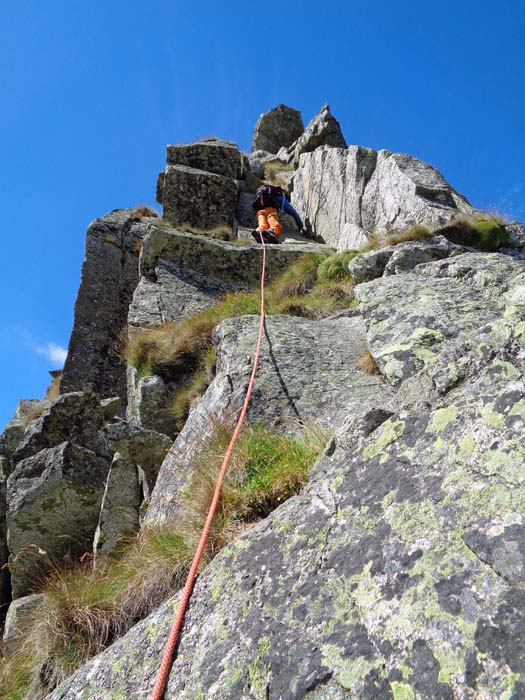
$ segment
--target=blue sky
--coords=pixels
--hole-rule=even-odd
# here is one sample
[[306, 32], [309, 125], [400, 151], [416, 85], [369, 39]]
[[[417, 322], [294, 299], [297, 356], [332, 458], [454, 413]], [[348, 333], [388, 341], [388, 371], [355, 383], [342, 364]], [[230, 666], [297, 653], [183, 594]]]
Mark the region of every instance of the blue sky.
[[48, 370], [60, 366], [69, 338], [88, 222], [114, 208], [154, 203], [156, 175], [163, 167], [166, 145], [213, 135], [226, 137], [248, 150], [254, 124], [260, 113], [282, 102], [301, 110], [305, 123], [328, 101], [349, 143], [410, 153], [431, 162], [476, 206], [504, 211], [511, 217], [525, 219], [524, 57], [525, 4], [515, 0], [418, 3], [403, 1], [249, 2], [102, 0], [19, 0], [0, 7], [0, 84], [2, 88], [0, 116], [0, 209], [2, 220], [0, 239], [0, 427], [10, 418], [19, 398], [41, 398], [48, 382]]

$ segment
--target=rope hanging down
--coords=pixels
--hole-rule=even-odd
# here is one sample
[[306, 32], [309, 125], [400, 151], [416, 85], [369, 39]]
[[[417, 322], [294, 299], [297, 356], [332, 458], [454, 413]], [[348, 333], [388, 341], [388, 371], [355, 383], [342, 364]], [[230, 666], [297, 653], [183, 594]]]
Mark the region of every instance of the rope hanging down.
[[255, 380], [264, 330], [265, 310], [265, 280], [266, 258], [266, 246], [261, 233], [262, 255], [260, 322], [257, 342], [254, 357], [253, 365], [245, 399], [233, 434], [223, 460], [208, 513], [199, 542], [186, 581], [176, 615], [171, 628], [157, 675], [151, 698], [155, 700], [162, 700], [172, 664], [175, 651], [180, 637], [180, 633], [197, 574], [201, 558], [206, 546], [213, 521], [219, 501], [221, 490], [233, 449], [236, 443], [245, 419]]

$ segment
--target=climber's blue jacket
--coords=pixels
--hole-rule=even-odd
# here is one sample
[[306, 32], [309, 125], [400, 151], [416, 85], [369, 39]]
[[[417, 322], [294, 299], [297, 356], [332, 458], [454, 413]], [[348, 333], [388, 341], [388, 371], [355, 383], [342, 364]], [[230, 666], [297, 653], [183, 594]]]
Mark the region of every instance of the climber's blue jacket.
[[282, 215], [283, 212], [292, 216], [299, 230], [303, 230], [303, 224], [302, 220], [300, 216], [284, 195], [280, 195], [281, 204], [279, 210]]

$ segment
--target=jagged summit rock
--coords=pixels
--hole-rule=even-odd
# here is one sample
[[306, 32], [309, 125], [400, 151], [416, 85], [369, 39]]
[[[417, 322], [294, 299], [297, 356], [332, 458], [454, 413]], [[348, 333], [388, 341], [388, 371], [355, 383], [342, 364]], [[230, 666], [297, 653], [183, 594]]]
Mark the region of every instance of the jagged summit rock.
[[312, 152], [321, 146], [326, 146], [340, 148], [347, 148], [347, 144], [342, 132], [339, 122], [335, 119], [331, 113], [329, 105], [325, 104], [319, 113], [308, 124], [304, 132], [292, 146], [289, 150], [293, 152], [293, 159], [294, 165], [298, 164], [300, 156], [304, 153]]
[[245, 171], [245, 162], [244, 157], [239, 150], [237, 144], [227, 141], [209, 138], [195, 143], [172, 145], [167, 145], [167, 165], [180, 165], [213, 173], [235, 179], [242, 179]]
[[434, 227], [445, 225], [460, 214], [473, 214], [474, 209], [463, 195], [459, 194], [434, 167], [412, 156], [383, 150], [377, 151], [359, 146], [351, 146], [347, 149], [322, 147], [302, 155], [294, 179], [293, 204], [303, 215], [308, 227], [318, 239], [340, 250], [360, 247], [374, 233], [378, 234], [401, 231], [414, 223]]
[[303, 120], [300, 112], [281, 103], [275, 108], [261, 115], [256, 123], [252, 143], [252, 151], [256, 151], [260, 150], [275, 154], [283, 147], [287, 147], [300, 137], [304, 130]]

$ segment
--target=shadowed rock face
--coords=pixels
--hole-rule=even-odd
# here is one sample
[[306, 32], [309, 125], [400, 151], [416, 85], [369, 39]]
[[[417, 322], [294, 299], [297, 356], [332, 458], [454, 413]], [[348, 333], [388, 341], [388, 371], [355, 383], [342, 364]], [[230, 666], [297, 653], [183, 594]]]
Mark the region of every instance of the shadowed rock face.
[[127, 397], [126, 364], [118, 352], [122, 343], [121, 334], [127, 323], [128, 308], [139, 279], [138, 266], [138, 254], [146, 225], [133, 220], [133, 210], [118, 210], [96, 220], [89, 226], [86, 238], [86, 246], [79, 291], [75, 305], [74, 323], [61, 382], [61, 392], [81, 391], [85, 384], [92, 384], [103, 399], [118, 396], [122, 402], [120, 412], [124, 415]]
[[[315, 468], [309, 487], [223, 550], [198, 579], [166, 696], [167, 700], [257, 698], [301, 700], [403, 698], [507, 697], [519, 700], [525, 687], [525, 658], [520, 640], [524, 619], [525, 551], [523, 547], [525, 400], [523, 361], [525, 354], [525, 264], [498, 254], [469, 254], [416, 266], [413, 272], [380, 278], [357, 288], [370, 348], [388, 378], [398, 380], [386, 367], [398, 341], [394, 335], [397, 323], [408, 340], [404, 355], [396, 355], [407, 381], [425, 376], [433, 382], [438, 396], [434, 404], [416, 412], [387, 410], [378, 405], [348, 406], [346, 417], [337, 421], [336, 435]], [[175, 605], [171, 600], [51, 693], [48, 700], [108, 700], [114, 697], [148, 698]], [[235, 325], [221, 325], [224, 348]], [[292, 358], [295, 340], [289, 326], [287, 356]], [[343, 340], [342, 324], [330, 337]], [[465, 330], [459, 322], [459, 310], [469, 322]], [[329, 395], [345, 389], [341, 378]], [[262, 398], [254, 405], [257, 412], [266, 404]], [[277, 405], [286, 398], [277, 391]], [[354, 319], [331, 320], [343, 324]]]
[[[238, 244], [182, 232], [176, 229], [151, 225], [144, 240], [140, 262], [141, 278], [129, 310], [129, 327], [145, 327], [171, 321], [180, 321], [208, 307], [219, 297], [229, 292], [256, 287], [259, 283], [262, 263], [262, 246], [255, 244]], [[266, 281], [271, 281], [292, 262], [307, 252], [318, 252], [323, 248], [305, 241], [299, 243], [288, 241], [284, 244], [267, 248]]]
[[232, 178], [183, 165], [167, 165], [165, 172], [160, 175], [157, 192], [163, 207], [163, 217], [171, 222], [174, 226], [191, 227], [204, 232], [222, 226], [233, 229], [238, 192], [236, 183]]
[[301, 156], [294, 180], [293, 204], [301, 213], [311, 231], [323, 241], [339, 250], [360, 247], [372, 233], [384, 233], [400, 231], [413, 224], [436, 226], [444, 225], [460, 213], [472, 213], [473, 209], [465, 198], [454, 190], [435, 168], [411, 156], [382, 150], [377, 152], [360, 146], [351, 146], [347, 149], [323, 147]]
[[243, 179], [245, 165], [243, 157], [235, 143], [219, 140], [207, 140], [195, 143], [167, 146], [167, 165], [181, 165], [236, 179]]
[[53, 561], [59, 561], [68, 553], [78, 556], [88, 551], [97, 525], [105, 480], [108, 470], [108, 462], [91, 451], [67, 441], [56, 447], [45, 449], [19, 462], [8, 480], [7, 489], [8, 511], [7, 515], [8, 541], [12, 564], [13, 597], [17, 598], [32, 591]]

